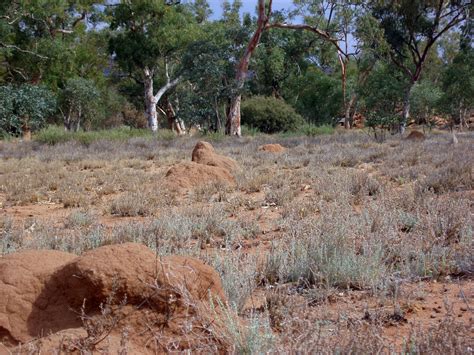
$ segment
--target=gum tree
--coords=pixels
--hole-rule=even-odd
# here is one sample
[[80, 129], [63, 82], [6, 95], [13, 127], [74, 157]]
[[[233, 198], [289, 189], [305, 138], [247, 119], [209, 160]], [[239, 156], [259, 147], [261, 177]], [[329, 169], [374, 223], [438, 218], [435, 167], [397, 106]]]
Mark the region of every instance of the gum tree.
[[[184, 50], [196, 34], [197, 29], [192, 14], [186, 7], [170, 1], [134, 1], [124, 0], [115, 6], [111, 7], [111, 30], [115, 31], [109, 42], [110, 51], [123, 71], [135, 81], [143, 85], [144, 93], [145, 110], [149, 128], [155, 133], [158, 129], [157, 105], [162, 97], [182, 80], [179, 64], [180, 58]], [[159, 84], [159, 89], [155, 90], [155, 84]]]
[[467, 17], [472, 7], [471, 1], [461, 0], [456, 1], [446, 0], [397, 0], [392, 2], [370, 1], [368, 5], [373, 15], [379, 22], [384, 31], [385, 39], [390, 47], [390, 57], [392, 62], [399, 67], [408, 79], [403, 102], [403, 110], [400, 127], [403, 134], [410, 115], [410, 97], [414, 86], [420, 79], [430, 51], [441, 37], [450, 30], [459, 26]]
[[241, 109], [242, 92], [248, 72], [251, 57], [260, 41], [262, 34], [265, 30], [269, 22], [272, 6], [272, 0], [267, 5], [265, 0], [258, 0], [258, 15], [256, 28], [246, 47], [244, 52], [237, 65], [235, 78], [236, 84], [236, 93], [231, 99], [230, 105], [227, 117], [226, 130], [226, 134], [231, 135], [241, 136]]

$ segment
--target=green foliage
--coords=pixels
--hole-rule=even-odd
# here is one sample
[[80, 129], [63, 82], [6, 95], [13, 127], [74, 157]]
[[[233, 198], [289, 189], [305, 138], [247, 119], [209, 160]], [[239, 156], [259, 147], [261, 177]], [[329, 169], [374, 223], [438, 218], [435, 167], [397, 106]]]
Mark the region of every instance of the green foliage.
[[246, 125], [242, 125], [241, 128], [241, 132], [243, 136], [256, 136], [260, 134], [262, 133], [256, 128], [254, 127], [249, 127]]
[[87, 126], [91, 126], [94, 120], [101, 120], [99, 107], [102, 105], [100, 94], [93, 81], [77, 77], [78, 78], [72, 78], [67, 80], [64, 88], [61, 93], [60, 107], [62, 112], [65, 117], [64, 119], [65, 127], [69, 130], [78, 130], [81, 123], [86, 123]]
[[28, 129], [32, 131], [38, 130], [44, 126], [48, 117], [52, 115], [56, 110], [56, 98], [52, 92], [43, 87], [26, 84], [18, 86], [0, 86], [0, 131], [13, 135], [19, 135], [23, 129]]
[[36, 82], [40, 81], [54, 90], [62, 85], [67, 77], [78, 75], [91, 75], [98, 76], [101, 72], [100, 68], [92, 63], [104, 63], [107, 59], [103, 56], [104, 52], [97, 41], [89, 41], [90, 38], [96, 38], [101, 37], [92, 31], [86, 31], [87, 26], [85, 22], [90, 26], [101, 18], [99, 6], [103, 1], [75, 1], [57, 0], [53, 1], [43, 0], [41, 1], [1, 1], [0, 6], [0, 43], [0, 56], [3, 62], [8, 69], [5, 74], [5, 80], [12, 82]]
[[34, 137], [35, 140], [41, 143], [52, 145], [74, 140], [83, 144], [88, 145], [95, 141], [102, 140], [125, 141], [131, 138], [140, 137], [153, 138], [152, 134], [149, 130], [143, 129], [133, 129], [126, 127], [121, 127], [112, 129], [84, 132], [85, 131], [69, 132], [58, 126], [51, 125], [46, 128], [38, 132]]
[[247, 31], [243, 28], [234, 24], [228, 25], [221, 22], [206, 23], [203, 27], [203, 34], [198, 41], [192, 43], [187, 47], [182, 59], [182, 65], [185, 74], [191, 85], [182, 86], [176, 90], [180, 103], [181, 109], [179, 115], [186, 123], [197, 123], [211, 130], [221, 130], [225, 122], [224, 114], [222, 107], [227, 104], [229, 98], [236, 92], [235, 71], [235, 58], [239, 56], [241, 47], [237, 44], [244, 43], [247, 39]]
[[418, 124], [423, 123], [429, 123], [430, 118], [433, 114], [440, 99], [442, 94], [441, 90], [433, 83], [428, 81], [423, 81], [418, 83], [413, 87], [410, 99], [411, 107], [411, 114], [415, 119]]
[[443, 112], [447, 113], [456, 120], [459, 120], [460, 116], [474, 107], [474, 49], [468, 49], [463, 51], [462, 51], [454, 58], [453, 63], [448, 66], [442, 76], [443, 95], [440, 101], [440, 107]]
[[171, 58], [191, 42], [197, 33], [193, 20], [192, 14], [184, 7], [179, 5], [173, 6], [166, 5], [164, 1], [144, 1], [140, 2], [122, 2], [112, 8], [110, 15], [112, 16], [111, 29], [115, 31], [109, 42], [109, 51], [114, 53], [119, 64], [123, 69], [130, 73], [135, 69], [156, 68], [164, 57]]
[[303, 118], [289, 105], [282, 100], [271, 97], [256, 96], [243, 101], [241, 109], [242, 113], [242, 124], [256, 128], [262, 132], [267, 133], [274, 133], [295, 130], [304, 123]]
[[405, 82], [402, 74], [391, 66], [379, 63], [369, 76], [363, 87], [361, 87], [360, 92], [363, 99], [364, 107], [366, 111], [372, 114], [371, 119], [366, 123], [370, 124], [382, 124], [390, 117], [394, 117], [398, 107], [401, 107], [404, 95]]
[[311, 124], [305, 124], [301, 126], [295, 131], [289, 132], [292, 134], [300, 136], [305, 136], [312, 137], [320, 135], [329, 135], [334, 133], [335, 132], [335, 128], [331, 125], [324, 125], [318, 126]]
[[318, 70], [309, 70], [304, 77], [296, 79], [301, 88], [299, 97], [296, 106], [298, 112], [308, 121], [314, 124], [334, 124], [340, 114], [342, 103], [342, 93], [340, 79], [332, 77]]
[[324, 125], [318, 126], [308, 123], [302, 125], [295, 130], [284, 132], [279, 134], [281, 138], [298, 137], [305, 137], [303, 136], [311, 137], [315, 137], [321, 135], [330, 135], [335, 133], [335, 128], [331, 125]]

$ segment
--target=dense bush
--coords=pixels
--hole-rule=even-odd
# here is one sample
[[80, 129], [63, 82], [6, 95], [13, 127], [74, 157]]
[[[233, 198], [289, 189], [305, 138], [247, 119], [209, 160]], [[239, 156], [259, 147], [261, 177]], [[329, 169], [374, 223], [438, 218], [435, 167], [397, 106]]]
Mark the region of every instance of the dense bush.
[[341, 115], [340, 111], [342, 106], [342, 93], [340, 79], [331, 76], [319, 70], [308, 70], [304, 78], [296, 78], [295, 91], [299, 93], [295, 106], [298, 112], [307, 120], [311, 123], [316, 125], [327, 124], [333, 124], [338, 120], [337, 118]]
[[45, 88], [28, 84], [24, 84], [19, 86], [0, 86], [0, 132], [13, 135], [19, 135], [24, 131], [34, 131], [40, 129], [45, 125], [47, 118], [56, 111], [56, 100], [54, 94]]
[[69, 130], [78, 131], [82, 125], [90, 126], [93, 120], [97, 120], [100, 115], [101, 111], [99, 108], [104, 105], [101, 101], [100, 93], [95, 84], [92, 80], [77, 77], [68, 79], [65, 84], [65, 88], [62, 90], [60, 98], [60, 106], [64, 116], [64, 124], [68, 131]]
[[243, 102], [241, 107], [242, 117], [242, 123], [250, 127], [255, 128], [264, 133], [271, 133], [296, 130], [300, 125], [304, 124], [303, 118], [289, 105], [282, 100], [271, 97], [255, 96]]
[[411, 114], [415, 119], [417, 124], [425, 124], [429, 123], [430, 119], [435, 113], [435, 108], [442, 95], [442, 91], [433, 83], [429, 81], [422, 81], [414, 85], [411, 96], [410, 100], [411, 106]]

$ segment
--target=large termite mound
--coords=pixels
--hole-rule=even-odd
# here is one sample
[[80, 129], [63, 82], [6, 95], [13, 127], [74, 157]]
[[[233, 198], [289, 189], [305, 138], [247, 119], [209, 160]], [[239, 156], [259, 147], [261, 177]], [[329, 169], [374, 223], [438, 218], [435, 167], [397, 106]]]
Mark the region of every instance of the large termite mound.
[[414, 141], [422, 141], [425, 139], [425, 135], [421, 132], [416, 130], [412, 130], [408, 136], [406, 138], [407, 140]]
[[168, 188], [176, 190], [181, 189], [187, 190], [210, 183], [216, 182], [231, 186], [235, 184], [235, 180], [232, 174], [224, 168], [198, 164], [193, 162], [184, 162], [175, 165], [170, 168], [166, 174], [165, 180], [166, 178], [165, 184]]
[[[127, 332], [127, 340], [132, 348], [141, 348], [140, 352], [162, 352], [169, 345], [178, 350], [197, 349], [205, 337], [211, 344], [214, 340], [202, 324], [210, 319], [202, 312], [211, 298], [226, 302], [219, 276], [212, 268], [193, 258], [174, 256], [159, 258], [151, 249], [139, 244], [127, 243], [101, 247], [77, 257], [71, 254], [49, 251], [24, 252], [0, 258], [0, 342], [11, 348], [45, 335], [43, 345], [48, 344], [44, 351], [56, 349], [59, 343], [74, 347], [78, 350], [91, 351], [96, 349], [95, 339], [104, 345], [102, 338], [109, 338], [108, 343], [119, 345], [125, 328]], [[148, 341], [160, 333], [160, 343]], [[67, 345], [63, 335], [69, 329]]]
[[279, 144], [264, 144], [266, 145], [259, 146], [258, 149], [260, 151], [272, 153], [281, 153], [285, 151], [286, 150], [285, 147], [284, 147]]
[[[68, 313], [63, 315], [58, 319], [54, 303], [58, 300], [54, 297], [49, 299], [46, 294], [54, 295], [54, 289], [46, 290], [52, 274], [58, 269], [74, 259], [76, 255], [55, 251], [28, 251], [5, 256], [0, 259], [0, 342], [7, 345], [15, 345], [20, 342], [25, 342], [37, 335], [36, 329], [44, 328], [53, 331], [68, 327], [74, 326], [78, 324], [76, 317], [72, 316]], [[57, 308], [62, 309], [67, 305], [58, 301]], [[32, 318], [31, 315], [42, 313], [40, 317]]]
[[192, 161], [201, 164], [215, 167], [219, 167], [227, 170], [232, 172], [238, 169], [238, 163], [233, 159], [216, 153], [212, 145], [207, 142], [201, 141], [196, 144], [193, 150], [192, 155]]
[[199, 141], [193, 149], [191, 162], [183, 162], [173, 165], [166, 174], [165, 179], [165, 186], [173, 190], [189, 190], [193, 188], [211, 183], [220, 183], [231, 186], [235, 185], [235, 179], [232, 173], [238, 170], [238, 165], [235, 160], [216, 153], [212, 145], [207, 142]]

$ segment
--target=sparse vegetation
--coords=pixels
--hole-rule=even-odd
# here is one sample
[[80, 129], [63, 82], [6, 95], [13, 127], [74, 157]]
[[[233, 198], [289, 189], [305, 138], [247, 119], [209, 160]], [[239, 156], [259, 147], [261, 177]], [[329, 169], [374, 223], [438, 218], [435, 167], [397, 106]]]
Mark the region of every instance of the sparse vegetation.
[[[474, 271], [472, 265], [473, 223], [468, 194], [472, 187], [470, 175], [472, 140], [470, 132], [460, 136], [460, 144], [455, 147], [447, 144], [445, 134], [432, 136], [428, 142], [404, 144], [390, 139], [382, 144], [373, 144], [367, 136], [355, 133], [327, 136], [277, 138], [288, 150], [276, 157], [258, 151], [256, 147], [275, 138], [267, 136], [257, 136], [244, 142], [231, 140], [215, 143], [217, 149], [241, 163], [237, 187], [224, 186], [220, 183], [204, 185], [185, 195], [163, 189], [161, 182], [170, 164], [188, 155], [196, 140], [176, 138], [180, 143], [135, 138], [108, 141], [105, 151], [100, 140], [85, 146], [69, 140], [59, 145], [23, 143], [20, 150], [11, 149], [19, 143], [3, 142], [1, 151], [3, 171], [8, 172], [1, 177], [1, 202], [7, 213], [1, 220], [2, 255], [28, 249], [53, 249], [79, 254], [105, 245], [132, 242], [145, 244], [161, 255], [181, 254], [200, 258], [219, 271], [230, 308], [220, 313], [223, 326], [221, 337], [243, 351], [262, 349], [301, 349], [302, 343], [284, 341], [295, 329], [294, 313], [302, 306], [293, 302], [321, 305], [346, 299], [346, 294], [366, 302], [396, 298], [397, 303], [409, 302], [400, 290], [410, 285], [451, 280], [460, 277], [470, 280]], [[347, 330], [343, 330], [348, 319], [343, 316], [328, 323], [320, 322], [313, 336], [306, 334], [308, 344], [320, 350], [335, 340], [335, 335], [326, 330], [336, 328], [345, 341], [337, 347], [345, 350], [402, 349], [388, 339], [368, 345], [356, 336], [357, 329], [368, 326], [375, 339], [385, 332], [385, 324], [411, 316], [394, 309], [393, 313], [362, 313]], [[404, 332], [405, 349], [431, 349], [434, 340], [427, 336], [428, 327], [423, 326], [414, 332]], [[446, 346], [455, 341], [457, 335], [451, 334]], [[236, 316], [246, 318], [242, 329]], [[168, 155], [155, 154], [165, 147]], [[254, 338], [255, 332], [264, 337]], [[444, 149], [435, 149], [440, 143]]]

